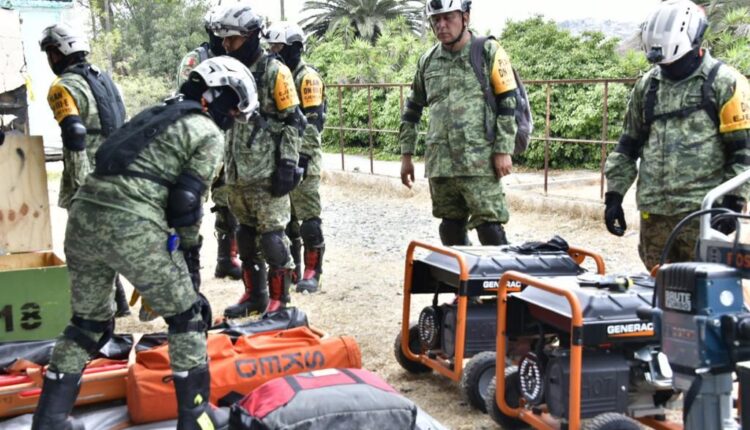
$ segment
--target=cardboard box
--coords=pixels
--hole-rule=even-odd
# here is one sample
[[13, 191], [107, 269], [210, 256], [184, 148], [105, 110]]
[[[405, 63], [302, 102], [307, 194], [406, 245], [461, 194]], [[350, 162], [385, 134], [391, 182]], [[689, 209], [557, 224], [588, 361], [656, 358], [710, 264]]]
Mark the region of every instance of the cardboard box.
[[0, 184], [0, 342], [52, 339], [61, 333], [70, 318], [70, 284], [67, 269], [63, 260], [52, 252], [50, 213], [43, 145], [42, 138], [19, 135], [7, 135], [4, 145], [0, 145], [0, 170], [4, 177]]

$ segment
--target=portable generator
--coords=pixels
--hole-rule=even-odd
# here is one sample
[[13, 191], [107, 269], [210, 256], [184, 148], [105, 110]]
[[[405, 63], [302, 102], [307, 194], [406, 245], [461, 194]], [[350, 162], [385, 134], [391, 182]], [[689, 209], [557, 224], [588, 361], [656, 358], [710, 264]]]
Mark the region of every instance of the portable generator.
[[[415, 373], [436, 371], [460, 383], [462, 394], [472, 407], [485, 411], [487, 388], [495, 372], [496, 358], [497, 297], [498, 278], [510, 269], [541, 276], [576, 276], [586, 271], [581, 265], [586, 258], [594, 259], [598, 272], [605, 272], [602, 257], [585, 250], [569, 247], [565, 241], [557, 237], [546, 243], [531, 243], [518, 246], [478, 247], [458, 247], [446, 248], [412, 241], [408, 249], [405, 274], [402, 330], [396, 337], [394, 348], [396, 359], [405, 370]], [[433, 296], [433, 304], [422, 309], [416, 324], [409, 321], [412, 294], [429, 294]], [[418, 248], [431, 251], [422, 258], [414, 260], [414, 251]], [[448, 303], [439, 304], [438, 296], [444, 293], [452, 294]], [[519, 290], [524, 286], [518, 282], [512, 288]], [[462, 360], [472, 357], [464, 367]]]
[[[489, 386], [487, 407], [491, 417], [504, 428], [525, 428], [530, 424], [536, 428], [578, 428], [582, 419], [594, 418], [594, 428], [639, 429], [639, 424], [635, 420], [661, 419], [678, 394], [672, 387], [672, 373], [666, 356], [659, 351], [660, 342], [653, 322], [640, 319], [636, 311], [651, 304], [654, 288], [654, 279], [646, 275], [629, 276], [591, 275], [556, 277], [534, 277], [511, 271], [502, 278], [505, 287], [498, 292], [498, 349], [497, 379]], [[534, 348], [521, 358], [517, 366], [503, 367], [502, 355], [506, 353], [506, 345], [515, 338], [534, 336]], [[509, 293], [512, 283], [528, 285], [522, 291]], [[497, 400], [502, 397], [506, 405], [500, 407]]]

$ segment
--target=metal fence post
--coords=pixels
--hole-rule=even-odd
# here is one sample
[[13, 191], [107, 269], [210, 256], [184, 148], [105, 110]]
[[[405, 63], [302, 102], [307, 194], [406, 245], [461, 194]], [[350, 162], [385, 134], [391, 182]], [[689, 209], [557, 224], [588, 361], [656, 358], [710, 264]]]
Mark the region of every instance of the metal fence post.
[[374, 175], [374, 168], [373, 151], [374, 139], [372, 127], [372, 88], [369, 84], [367, 87], [368, 93], [368, 119], [369, 147], [370, 169], [370, 173]]
[[551, 131], [550, 122], [551, 94], [551, 84], [547, 82], [546, 89], [546, 110], [545, 133], [546, 140], [545, 141], [544, 171], [544, 192], [546, 196], [548, 189], [548, 177], [550, 149], [550, 135]]
[[342, 87], [338, 85], [338, 103], [339, 125], [339, 135], [341, 154], [341, 170], [345, 172], [345, 162], [344, 147], [343, 124], [343, 112], [342, 104], [343, 102]]
[[605, 172], [604, 172], [607, 153], [606, 142], [608, 135], [608, 104], [609, 82], [604, 82], [603, 107], [603, 114], [602, 135], [601, 152], [600, 175], [600, 199], [604, 197], [604, 188]]

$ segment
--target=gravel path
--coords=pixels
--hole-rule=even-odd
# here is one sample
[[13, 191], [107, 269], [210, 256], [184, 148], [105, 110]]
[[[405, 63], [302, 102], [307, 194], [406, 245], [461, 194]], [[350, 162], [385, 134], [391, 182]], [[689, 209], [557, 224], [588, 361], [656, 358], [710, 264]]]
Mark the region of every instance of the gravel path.
[[[327, 248], [324, 260], [323, 288], [321, 292], [313, 295], [293, 294], [292, 303], [306, 312], [312, 324], [333, 335], [350, 335], [356, 338], [362, 350], [364, 367], [376, 372], [438, 420], [451, 429], [493, 429], [498, 428], [486, 415], [470, 410], [461, 398], [457, 384], [437, 375], [411, 375], [402, 370], [393, 357], [393, 343], [401, 323], [402, 287], [405, 251], [409, 242], [415, 239], [438, 244], [438, 221], [431, 217], [429, 196], [422, 178], [416, 191], [408, 191], [394, 178], [375, 177], [365, 174], [326, 172], [323, 179], [322, 193], [324, 201], [323, 225]], [[616, 238], [608, 234], [601, 224], [584, 217], [561, 214], [549, 209], [530, 212], [525, 204], [523, 211], [513, 211], [507, 229], [510, 241], [516, 243], [532, 240], [546, 240], [558, 233], [572, 244], [598, 251], [605, 256], [606, 263], [617, 272], [642, 271], [636, 252], [637, 231], [631, 231], [623, 238]], [[213, 215], [207, 210], [203, 225], [204, 245], [202, 259], [203, 290], [211, 301], [216, 314], [239, 297], [242, 289], [241, 282], [212, 279], [216, 249], [212, 231]], [[165, 329], [163, 322], [140, 324], [135, 316], [118, 320], [118, 331], [148, 332]], [[65, 212], [53, 207], [53, 227], [56, 249], [61, 249], [65, 220]], [[412, 321], [431, 298], [419, 296], [412, 301]], [[50, 183], [52, 202], [56, 202], [57, 179]], [[512, 201], [523, 201], [524, 195], [514, 194]], [[472, 242], [479, 243], [472, 232]]]

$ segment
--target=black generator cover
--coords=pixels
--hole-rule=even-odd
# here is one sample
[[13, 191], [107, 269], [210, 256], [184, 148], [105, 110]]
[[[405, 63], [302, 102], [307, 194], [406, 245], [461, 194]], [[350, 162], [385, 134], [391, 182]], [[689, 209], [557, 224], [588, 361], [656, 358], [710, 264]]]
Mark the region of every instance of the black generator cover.
[[[591, 418], [602, 413], [609, 412], [625, 413], [628, 401], [628, 391], [622, 387], [629, 387], [629, 368], [627, 360], [620, 354], [612, 353], [587, 351], [583, 356], [581, 380], [581, 419]], [[550, 358], [545, 371], [545, 400], [551, 414], [557, 417], [568, 418], [569, 410], [569, 392], [570, 371], [568, 350], [563, 353]]]
[[[496, 350], [497, 306], [497, 300], [489, 300], [480, 304], [470, 303], [467, 308], [467, 319], [466, 323], [464, 357], [471, 357], [480, 352]], [[441, 306], [443, 318], [441, 341], [441, 350], [450, 357], [455, 357], [455, 337], [457, 322], [457, 304], [446, 304]]]
[[[653, 293], [653, 278], [640, 276], [631, 278], [636, 282], [626, 292], [614, 292], [593, 287], [581, 287], [576, 277], [542, 278], [545, 282], [562, 287], [573, 292], [577, 297], [581, 307], [583, 319], [582, 339], [583, 345], [594, 346], [606, 343], [647, 342], [659, 342], [653, 322], [641, 320], [637, 315], [637, 309], [644, 307], [650, 307]], [[541, 322], [563, 333], [569, 333], [570, 329], [571, 310], [568, 301], [564, 298], [532, 286], [521, 291], [510, 295], [508, 305], [508, 336], [519, 336], [528, 333], [528, 328], [535, 322]]]
[[497, 288], [500, 276], [511, 270], [534, 276], [577, 276], [585, 271], [564, 251], [553, 251], [525, 252], [515, 246], [506, 245], [487, 247], [453, 247], [452, 249], [462, 254], [468, 267], [469, 281], [464, 289], [459, 282], [460, 275], [459, 264], [455, 258], [434, 252], [414, 261], [412, 284], [412, 294], [454, 293], [470, 296], [479, 296], [487, 294], [484, 289]]

